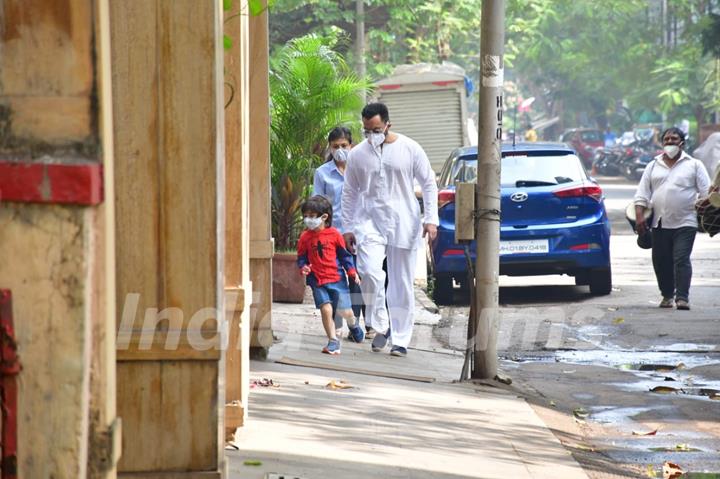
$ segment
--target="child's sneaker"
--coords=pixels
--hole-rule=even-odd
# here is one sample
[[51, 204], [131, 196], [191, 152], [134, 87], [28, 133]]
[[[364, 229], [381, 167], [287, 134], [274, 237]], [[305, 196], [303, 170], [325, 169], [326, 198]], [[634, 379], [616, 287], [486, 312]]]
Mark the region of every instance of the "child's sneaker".
[[330, 339], [327, 345], [323, 348], [322, 352], [328, 354], [335, 355], [339, 355], [341, 352], [341, 348], [340, 341], [336, 339]]
[[356, 325], [357, 326], [350, 327], [350, 332], [348, 338], [351, 342], [362, 343], [365, 338], [365, 334], [363, 330], [360, 326]]

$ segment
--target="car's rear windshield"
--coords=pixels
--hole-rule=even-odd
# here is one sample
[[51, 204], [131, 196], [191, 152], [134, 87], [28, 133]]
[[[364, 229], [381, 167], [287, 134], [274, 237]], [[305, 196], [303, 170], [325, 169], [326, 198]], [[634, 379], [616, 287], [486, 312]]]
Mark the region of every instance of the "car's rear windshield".
[[581, 132], [581, 139], [584, 141], [595, 141], [593, 142], [601, 141], [603, 140], [602, 133], [599, 131], [583, 131], [585, 132]]
[[[582, 181], [586, 178], [582, 165], [576, 155], [570, 154], [560, 155], [506, 156], [502, 157], [501, 173], [501, 187], [536, 187]], [[459, 158], [454, 177], [455, 181], [472, 182], [476, 180], [477, 169], [476, 171], [477, 159], [473, 156]]]

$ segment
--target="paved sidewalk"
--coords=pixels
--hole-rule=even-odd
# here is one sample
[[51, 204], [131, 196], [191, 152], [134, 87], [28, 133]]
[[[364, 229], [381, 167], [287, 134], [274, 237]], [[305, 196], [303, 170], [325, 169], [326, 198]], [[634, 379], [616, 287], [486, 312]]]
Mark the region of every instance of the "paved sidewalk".
[[[251, 363], [252, 379], [271, 378], [276, 387], [257, 387], [251, 391], [249, 422], [238, 433], [237, 444], [239, 451], [227, 451], [230, 478], [259, 479], [278, 472], [278, 477], [310, 479], [323, 478], [418, 478], [586, 478], [585, 473], [531, 409], [525, 401], [500, 388], [469, 383], [454, 383], [462, 366], [462, 356], [442, 349], [432, 338], [432, 326], [441, 318], [418, 305], [419, 324], [407, 358], [395, 358], [386, 353], [371, 353], [369, 342], [362, 344], [344, 342], [342, 356], [323, 355], [319, 352], [325, 342], [319, 318], [311, 303], [299, 305], [273, 304], [273, 322], [279, 341], [271, 350], [268, 361]], [[280, 364], [274, 361], [310, 362], [315, 365], [353, 370], [353, 372]], [[388, 378], [376, 376], [388, 372], [431, 382]], [[326, 386], [333, 380], [346, 382], [351, 389], [331, 389]], [[261, 465], [245, 465], [246, 460], [259, 461]]]

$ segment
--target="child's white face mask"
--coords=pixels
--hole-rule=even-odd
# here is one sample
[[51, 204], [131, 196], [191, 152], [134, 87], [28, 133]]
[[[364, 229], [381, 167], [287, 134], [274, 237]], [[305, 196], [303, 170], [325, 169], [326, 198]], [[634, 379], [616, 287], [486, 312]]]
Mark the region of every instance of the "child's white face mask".
[[321, 226], [325, 220], [321, 217], [304, 217], [303, 221], [304, 221], [305, 226], [309, 229], [314, 230]]

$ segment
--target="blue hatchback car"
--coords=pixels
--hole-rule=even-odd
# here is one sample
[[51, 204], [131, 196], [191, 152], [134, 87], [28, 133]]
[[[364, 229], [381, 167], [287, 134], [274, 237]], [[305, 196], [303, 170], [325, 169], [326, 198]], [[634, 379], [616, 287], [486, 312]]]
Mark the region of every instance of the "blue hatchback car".
[[[577, 285], [588, 285], [593, 295], [605, 295], [611, 293], [612, 281], [609, 246], [610, 226], [600, 186], [588, 175], [576, 153], [564, 143], [521, 143], [502, 146], [501, 181], [500, 275], [519, 276], [564, 274], [573, 276]], [[445, 163], [438, 179], [439, 233], [431, 248], [431, 265], [434, 282], [433, 296], [437, 303], [446, 304], [453, 299], [453, 281], [467, 285], [467, 263], [462, 246], [455, 243], [455, 183], [460, 182], [475, 182], [477, 173], [477, 147], [465, 147], [454, 150]], [[473, 263], [475, 259], [475, 243], [471, 242], [470, 247]]]

